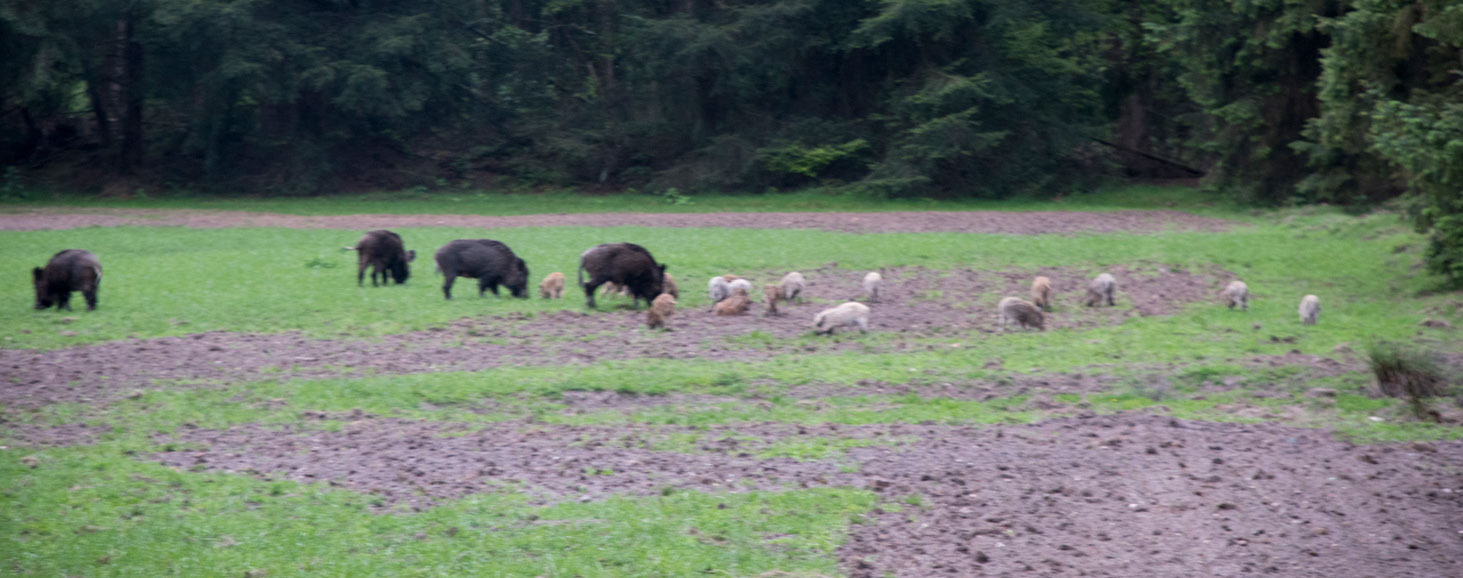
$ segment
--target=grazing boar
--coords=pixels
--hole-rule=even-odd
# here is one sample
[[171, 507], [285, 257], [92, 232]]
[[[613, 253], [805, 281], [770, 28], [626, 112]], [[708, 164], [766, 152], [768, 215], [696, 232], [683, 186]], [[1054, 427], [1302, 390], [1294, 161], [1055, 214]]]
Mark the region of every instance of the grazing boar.
[[777, 303], [784, 300], [784, 295], [780, 286], [770, 284], [763, 287], [764, 297], [767, 310], [764, 316], [778, 316], [780, 314], [777, 308]]
[[1228, 308], [1232, 311], [1237, 305], [1244, 311], [1248, 311], [1248, 306], [1249, 296], [1247, 286], [1244, 282], [1236, 280], [1230, 283], [1221, 293], [1221, 297], [1225, 302]]
[[663, 273], [663, 293], [671, 295], [673, 298], [678, 299], [679, 295], [678, 288], [671, 274], [667, 273]]
[[1298, 309], [1300, 320], [1304, 325], [1314, 325], [1317, 323], [1320, 310], [1318, 297], [1314, 295], [1305, 295], [1301, 301]]
[[729, 297], [731, 293], [728, 283], [723, 277], [718, 276], [710, 278], [708, 282], [708, 296], [713, 305]]
[[728, 287], [731, 293], [734, 294], [739, 290], [750, 297], [752, 290], [751, 282], [743, 278], [738, 278], [728, 282]]
[[847, 302], [835, 307], [823, 310], [814, 317], [813, 326], [815, 334], [832, 334], [837, 327], [858, 327], [862, 333], [866, 333], [868, 329], [868, 320], [870, 308], [862, 303], [852, 302]]
[[1015, 297], [1007, 297], [1000, 301], [998, 307], [1000, 315], [1000, 324], [1003, 329], [1008, 328], [1010, 324], [1014, 322], [1023, 328], [1035, 328], [1039, 330], [1044, 330], [1044, 316], [1042, 310], [1032, 303]]
[[784, 300], [790, 302], [795, 299], [801, 302], [801, 294], [806, 286], [806, 282], [803, 276], [800, 272], [790, 272], [783, 277], [779, 284], [781, 290], [781, 294]]
[[443, 292], [446, 299], [451, 299], [451, 287], [458, 276], [477, 278], [480, 298], [489, 289], [498, 297], [500, 284], [509, 289], [514, 298], [528, 298], [527, 287], [529, 272], [524, 261], [516, 256], [508, 246], [496, 240], [484, 239], [453, 240], [435, 252], [435, 260], [444, 277]]
[[750, 307], [751, 302], [748, 294], [746, 291], [738, 289], [733, 291], [730, 296], [717, 303], [714, 307], [714, 313], [718, 316], [732, 316], [744, 314]]
[[865, 277], [862, 282], [864, 293], [871, 302], [878, 302], [883, 279], [881, 274], [877, 272], [869, 272]]
[[409, 276], [408, 263], [414, 260], [417, 252], [405, 250], [402, 238], [397, 234], [388, 230], [375, 230], [365, 234], [354, 247], [345, 248], [356, 251], [358, 256], [358, 286], [363, 286], [365, 270], [370, 266], [373, 286], [378, 286], [378, 275], [382, 286], [388, 284], [388, 276], [398, 284], [404, 284]]
[[97, 295], [102, 274], [102, 269], [96, 256], [89, 251], [77, 249], [67, 249], [54, 254], [44, 267], [33, 268], [33, 283], [36, 296], [35, 309], [40, 310], [56, 305], [57, 310], [72, 310], [69, 304], [72, 291], [80, 291], [85, 299], [88, 310], [95, 310], [97, 305]]
[[1034, 279], [1031, 289], [1032, 303], [1044, 311], [1051, 311], [1051, 292], [1052, 294], [1051, 280], [1047, 277], [1043, 276], [1039, 276]]
[[1113, 276], [1107, 273], [1101, 273], [1088, 285], [1085, 303], [1086, 307], [1096, 307], [1105, 303], [1108, 306], [1115, 306], [1114, 295], [1116, 286], [1116, 282]]
[[[648, 304], [663, 292], [666, 265], [657, 263], [648, 250], [638, 245], [630, 243], [608, 243], [594, 246], [582, 253], [577, 277], [585, 291], [588, 307], [595, 307], [594, 292], [602, 284], [612, 282], [627, 289], [632, 297], [632, 304], [637, 310], [642, 299]], [[585, 273], [589, 274], [589, 281], [585, 283]]]
[[647, 325], [649, 329], [664, 329], [667, 321], [674, 311], [677, 301], [670, 293], [662, 293], [653, 300], [650, 309], [647, 314]]
[[561, 299], [565, 281], [564, 275], [560, 272], [553, 272], [546, 276], [538, 286], [540, 295], [542, 299]]

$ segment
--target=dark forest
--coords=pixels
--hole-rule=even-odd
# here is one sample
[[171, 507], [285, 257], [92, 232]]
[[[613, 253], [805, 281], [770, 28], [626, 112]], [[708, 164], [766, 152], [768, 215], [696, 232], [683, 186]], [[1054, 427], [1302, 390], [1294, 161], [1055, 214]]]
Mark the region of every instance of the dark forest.
[[78, 192], [106, 192], [113, 182], [221, 194], [312, 195], [352, 189], [564, 187], [610, 191], [747, 192], [818, 188], [891, 197], [985, 197], [1073, 195], [1114, 179], [1195, 179], [1223, 194], [1260, 206], [1324, 202], [1364, 207], [1396, 198], [1432, 240], [1430, 267], [1452, 278], [1463, 276], [1463, 6], [1452, 1], [976, 0], [290, 0], [2, 0], [0, 9], [0, 159], [7, 177]]

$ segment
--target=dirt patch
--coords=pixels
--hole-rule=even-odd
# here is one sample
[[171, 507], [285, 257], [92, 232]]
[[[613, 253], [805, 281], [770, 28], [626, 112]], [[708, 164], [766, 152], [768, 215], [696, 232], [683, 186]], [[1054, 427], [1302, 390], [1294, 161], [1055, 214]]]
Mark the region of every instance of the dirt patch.
[[175, 441], [203, 445], [208, 449], [154, 454], [154, 459], [168, 465], [262, 475], [280, 475], [297, 481], [320, 482], [379, 496], [387, 503], [419, 509], [440, 501], [488, 491], [525, 492], [538, 503], [601, 499], [615, 494], [653, 495], [667, 488], [744, 491], [755, 489], [781, 489], [837, 473], [835, 464], [781, 459], [762, 460], [734, 445], [707, 444], [701, 453], [642, 450], [675, 434], [716, 435], [703, 430], [647, 426], [595, 427], [501, 423], [464, 432], [462, 426], [365, 418], [347, 423], [340, 432], [307, 431], [241, 426], [222, 431], [198, 430], [181, 432]]
[[108, 209], [47, 208], [0, 214], [0, 230], [40, 230], [127, 226], [178, 226], [196, 228], [275, 227], [362, 230], [407, 227], [476, 227], [487, 228], [575, 226], [630, 226], [684, 228], [720, 227], [725, 228], [806, 229], [861, 233], [912, 232], [946, 232], [1008, 234], [1138, 233], [1151, 233], [1167, 230], [1214, 232], [1228, 230], [1232, 222], [1175, 211], [1051, 212], [1001, 212], [997, 211], [849, 213], [833, 212], [745, 213], [615, 213], [527, 215], [515, 216], [437, 215], [389, 215], [377, 214], [322, 216], [305, 216], [236, 211], [145, 209]]
[[1355, 447], [1320, 432], [1269, 425], [1211, 424], [1128, 414], [1052, 421], [1034, 426], [955, 430], [910, 446], [850, 450], [866, 471], [880, 473], [870, 486], [888, 496], [919, 494], [927, 507], [875, 514], [871, 523], [858, 525], [841, 551], [843, 568], [851, 577], [1001, 574], [1021, 572], [1099, 576], [1165, 576], [1267, 574], [1290, 576], [1442, 576], [1463, 572], [1459, 459], [1463, 457], [1463, 443]]
[[[508, 365], [568, 365], [643, 358], [734, 360], [761, 360], [784, 354], [821, 354], [854, 351], [878, 353], [937, 348], [914, 340], [951, 337], [944, 346], [976, 347], [980, 339], [1001, 339], [995, 305], [1002, 295], [1025, 295], [1028, 274], [960, 270], [944, 272], [913, 268], [887, 269], [882, 303], [872, 304], [871, 331], [894, 336], [887, 340], [802, 340], [816, 311], [858, 295], [862, 273], [827, 266], [805, 271], [809, 279], [805, 303], [785, 305], [783, 316], [765, 317], [759, 303], [749, 315], [716, 317], [703, 305], [682, 306], [670, 320], [671, 332], [646, 331], [643, 311], [613, 310], [606, 312], [574, 311], [461, 319], [441, 328], [384, 337], [373, 341], [313, 339], [298, 333], [265, 334], [203, 333], [179, 337], [121, 341], [46, 351], [0, 349], [0, 365], [10, 382], [0, 384], [0, 407], [30, 409], [53, 403], [106, 402], [162, 381], [214, 385], [273, 378], [304, 378], [480, 370]], [[1119, 280], [1122, 298], [1117, 308], [1084, 308], [1079, 303], [1085, 271], [1053, 268], [1040, 271], [1055, 280], [1056, 310], [1049, 316], [1048, 329], [1116, 325], [1133, 316], [1169, 314], [1187, 303], [1208, 298], [1227, 275], [1223, 271], [1185, 272], [1154, 265], [1109, 268]], [[687, 303], [704, 303], [704, 297], [682, 297]], [[603, 308], [626, 302], [606, 299]]]
[[90, 426], [82, 424], [69, 424], [54, 426], [41, 426], [26, 424], [6, 424], [0, 419], [0, 423], [6, 426], [5, 435], [19, 445], [27, 447], [57, 447], [93, 444], [101, 436], [111, 431], [111, 426]]
[[[592, 500], [612, 494], [653, 495], [667, 490], [724, 491], [829, 486], [865, 488], [881, 494], [887, 501], [858, 524], [839, 553], [842, 569], [853, 577], [1005, 574], [1023, 572], [1101, 576], [1275, 574], [1289, 576], [1446, 576], [1463, 572], [1463, 499], [1463, 442], [1354, 446], [1319, 431], [1268, 425], [1200, 423], [1140, 414], [1066, 418], [1035, 425], [980, 428], [907, 425], [868, 426], [745, 424], [708, 431], [646, 426], [570, 427], [507, 423], [480, 429], [367, 418], [348, 423], [340, 432], [280, 431], [245, 425], [225, 431], [186, 431], [177, 440], [204, 445], [202, 450], [155, 454], [154, 459], [181, 468], [212, 469], [335, 485], [380, 496], [384, 502], [416, 506], [483, 491], [522, 491], [540, 501]], [[891, 443], [851, 448], [840, 458], [820, 460], [760, 459], [733, 435], [889, 439]], [[652, 450], [657, 439], [693, 431], [701, 438], [691, 453]]]

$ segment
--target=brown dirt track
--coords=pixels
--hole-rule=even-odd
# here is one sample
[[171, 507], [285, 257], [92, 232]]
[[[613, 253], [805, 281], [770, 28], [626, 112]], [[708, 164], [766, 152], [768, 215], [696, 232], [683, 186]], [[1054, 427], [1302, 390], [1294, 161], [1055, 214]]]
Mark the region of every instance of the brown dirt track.
[[[838, 554], [842, 571], [855, 578], [954, 576], [1209, 576], [1424, 577], [1463, 576], [1463, 442], [1358, 446], [1334, 439], [1328, 432], [1275, 425], [1194, 422], [1141, 413], [1098, 416], [1086, 413], [1030, 425], [974, 427], [932, 425], [843, 426], [749, 423], [695, 430], [674, 426], [554, 426], [517, 420], [485, 426], [406, 421], [353, 412], [328, 416], [304, 407], [298, 424], [284, 429], [250, 424], [222, 430], [188, 429], [158, 442], [181, 442], [187, 449], [148, 456], [164, 464], [332, 485], [380, 496], [387, 504], [417, 507], [484, 491], [523, 491], [541, 502], [599, 499], [614, 494], [649, 496], [668, 488], [714, 492], [846, 485], [878, 492], [887, 502], [854, 525]], [[649, 357], [760, 360], [789, 351], [760, 345], [753, 331], [777, 340], [797, 339], [822, 301], [842, 300], [861, 274], [830, 267], [808, 271], [812, 303], [792, 306], [785, 317], [714, 318], [701, 308], [681, 307], [666, 334], [643, 330], [643, 312], [563, 312], [526, 318], [470, 318], [433, 330], [364, 341], [310, 339], [297, 334], [245, 335], [222, 332], [90, 345], [52, 351], [0, 350], [0, 415], [67, 402], [109, 403], [139, 389], [225, 386], [265, 378], [476, 370], [518, 363], [565, 365]], [[413, 226], [542, 226], [793, 227], [853, 232], [948, 231], [1014, 234], [1225, 229], [1226, 222], [1173, 212], [565, 215], [506, 217], [376, 215], [313, 217], [208, 211], [45, 211], [0, 215], [0, 230], [38, 230], [87, 226], [318, 227], [358, 230]], [[1028, 275], [902, 269], [886, 271], [889, 304], [874, 307], [873, 330], [894, 336], [874, 346], [893, 351], [928, 346], [929, 339], [975, 332], [996, 340], [994, 300], [971, 297], [980, 293], [1025, 293]], [[1124, 300], [1116, 309], [1081, 309], [1077, 271], [1041, 270], [1059, 282], [1054, 327], [1107, 326], [1209, 298], [1225, 271], [1169, 271], [1145, 263], [1115, 270]], [[1085, 375], [1017, 376], [1003, 383], [807, 385], [788, 388], [787, 396], [810, 400], [833, 395], [915, 395], [973, 399], [1037, 391], [1090, 393], [1113, 385], [1096, 370]], [[566, 392], [566, 413], [749, 400], [690, 395], [634, 396], [605, 392]], [[871, 440], [878, 444], [818, 460], [756, 457], [776, 441], [814, 437]], [[21, 430], [23, 440], [36, 445], [82, 443], [102, 432], [86, 425]], [[1306, 365], [1322, 375], [1354, 369], [1328, 359], [1293, 356], [1246, 361]], [[692, 452], [657, 450], [657, 442], [690, 432], [701, 436]], [[811, 345], [810, 355], [863, 349], [859, 342], [827, 340]], [[310, 423], [324, 418], [346, 422], [339, 431], [321, 431]], [[614, 475], [585, 475], [585, 468], [612, 469]]]
[[955, 232], [1009, 234], [1039, 234], [1139, 232], [1154, 232], [1166, 229], [1220, 231], [1228, 229], [1231, 222], [1174, 211], [1051, 212], [1011, 212], [989, 211], [845, 213], [835, 212], [741, 213], [611, 213], [502, 216], [452, 215], [360, 215], [304, 216], [238, 211], [121, 209], [82, 210], [70, 209], [35, 209], [12, 213], [0, 213], [0, 230], [45, 230], [100, 226], [179, 226], [201, 228], [268, 227], [362, 230], [403, 227], [485, 227], [604, 226], [768, 228], [812, 229], [860, 233], [903, 232]]

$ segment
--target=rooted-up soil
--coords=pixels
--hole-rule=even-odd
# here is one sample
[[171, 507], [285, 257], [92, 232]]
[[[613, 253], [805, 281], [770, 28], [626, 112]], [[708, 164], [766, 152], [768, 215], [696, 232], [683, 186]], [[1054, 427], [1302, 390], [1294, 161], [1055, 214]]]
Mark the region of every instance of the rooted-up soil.
[[[481, 491], [522, 491], [540, 501], [588, 500], [612, 494], [653, 495], [667, 488], [715, 491], [833, 486], [867, 488], [887, 501], [855, 526], [840, 553], [842, 569], [853, 577], [1010, 575], [1169, 576], [1268, 574], [1288, 576], [1449, 576], [1463, 574], [1462, 442], [1357, 447], [1334, 439], [1324, 432], [1269, 425], [1200, 423], [1139, 414], [1086, 416], [1031, 425], [982, 428], [908, 425], [868, 426], [745, 424], [707, 431], [653, 426], [576, 427], [507, 423], [480, 428], [385, 420], [358, 414], [340, 432], [272, 430], [254, 426], [182, 433], [177, 441], [202, 445], [201, 449], [156, 454], [153, 458], [176, 467], [212, 469], [319, 482], [380, 496], [387, 502], [417, 506]], [[741, 441], [746, 435], [768, 441], [794, 436], [879, 440], [878, 445], [850, 449], [844, 456], [811, 461], [755, 457], [762, 443]], [[652, 450], [658, 440], [689, 431], [704, 435], [691, 453]]]
[[[0, 365], [10, 382], [0, 385], [0, 406], [23, 409], [64, 402], [104, 402], [137, 390], [156, 387], [156, 381], [226, 383], [284, 377], [323, 377], [479, 370], [506, 365], [567, 365], [642, 358], [731, 360], [759, 360], [796, 351], [801, 354], [902, 351], [937, 346], [914, 340], [951, 339], [939, 346], [978, 347], [981, 339], [1002, 339], [995, 305], [1003, 295], [1027, 296], [1030, 274], [980, 271], [935, 271], [913, 268], [887, 270], [881, 303], [871, 303], [871, 331], [895, 335], [893, 340], [866, 341], [821, 339], [790, 346], [789, 342], [810, 333], [809, 321], [818, 310], [859, 295], [862, 272], [824, 267], [804, 270], [809, 280], [804, 302], [781, 305], [782, 316], [766, 316], [761, 303], [743, 316], [720, 317], [697, 305], [678, 308], [666, 333], [644, 329], [644, 313], [613, 308], [628, 301], [622, 298], [600, 299], [605, 312], [567, 310], [548, 314], [466, 318], [436, 329], [389, 336], [373, 341], [315, 339], [296, 333], [267, 334], [203, 333], [179, 337], [120, 341], [48, 351], [0, 350]], [[1120, 281], [1119, 307], [1084, 308], [1081, 303], [1085, 272], [1055, 267], [1040, 271], [1054, 279], [1056, 310], [1048, 315], [1047, 329], [1117, 325], [1130, 317], [1173, 313], [1182, 305], [1209, 299], [1229, 275], [1222, 271], [1186, 272], [1151, 265], [1108, 268]], [[781, 276], [769, 273], [760, 276], [769, 282]]]
[[913, 232], [953, 232], [1007, 234], [1149, 233], [1170, 229], [1208, 232], [1228, 230], [1231, 222], [1175, 211], [1049, 212], [1004, 212], [996, 211], [852, 213], [838, 212], [742, 213], [613, 213], [500, 216], [455, 215], [359, 215], [305, 216], [239, 211], [147, 209], [114, 209], [86, 210], [68, 207], [35, 209], [14, 213], [0, 213], [0, 230], [41, 230], [104, 226], [180, 226], [198, 228], [274, 227], [362, 230], [405, 227], [476, 227], [487, 228], [565, 226], [632, 226], [686, 228], [717, 227], [731, 228], [810, 229], [858, 233]]

